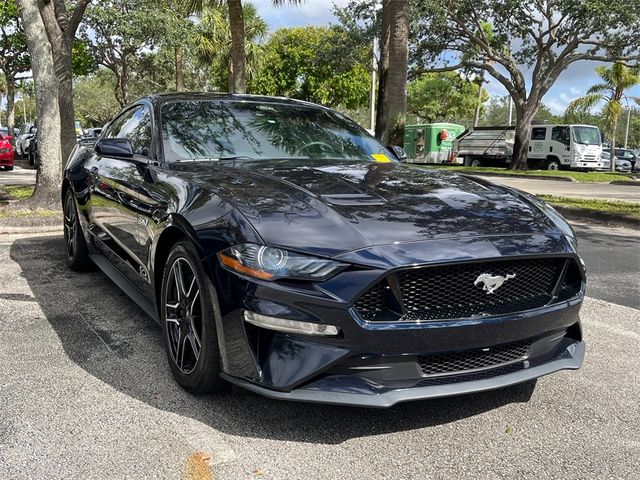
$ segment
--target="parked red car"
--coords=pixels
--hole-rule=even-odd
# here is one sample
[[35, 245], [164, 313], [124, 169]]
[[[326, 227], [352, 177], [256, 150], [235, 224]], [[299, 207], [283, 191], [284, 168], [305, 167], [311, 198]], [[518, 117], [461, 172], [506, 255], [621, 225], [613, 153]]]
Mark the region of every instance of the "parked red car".
[[12, 137], [4, 134], [0, 131], [0, 166], [5, 170], [13, 170], [14, 164], [14, 159], [15, 149], [11, 143]]

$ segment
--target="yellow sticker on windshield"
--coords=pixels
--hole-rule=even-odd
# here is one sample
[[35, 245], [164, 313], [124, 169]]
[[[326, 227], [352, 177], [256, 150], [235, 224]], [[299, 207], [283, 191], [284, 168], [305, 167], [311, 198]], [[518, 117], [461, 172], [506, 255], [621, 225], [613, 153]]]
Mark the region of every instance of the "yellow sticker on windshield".
[[391, 158], [390, 160], [389, 157], [384, 154], [371, 154], [371, 156], [376, 162], [383, 163], [389, 163], [391, 162]]

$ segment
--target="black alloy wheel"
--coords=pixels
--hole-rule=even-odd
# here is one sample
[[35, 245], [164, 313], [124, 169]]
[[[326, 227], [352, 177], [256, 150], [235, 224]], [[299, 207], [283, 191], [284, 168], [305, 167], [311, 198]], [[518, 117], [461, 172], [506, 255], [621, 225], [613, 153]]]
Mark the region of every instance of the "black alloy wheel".
[[198, 255], [190, 243], [183, 241], [177, 243], [170, 252], [164, 270], [161, 294], [161, 306], [160, 310], [166, 351], [170, 366], [175, 379], [184, 389], [193, 393], [204, 393], [222, 390], [228, 385], [220, 377], [221, 365], [215, 318], [219, 315], [217, 299], [213, 285], [202, 269]]

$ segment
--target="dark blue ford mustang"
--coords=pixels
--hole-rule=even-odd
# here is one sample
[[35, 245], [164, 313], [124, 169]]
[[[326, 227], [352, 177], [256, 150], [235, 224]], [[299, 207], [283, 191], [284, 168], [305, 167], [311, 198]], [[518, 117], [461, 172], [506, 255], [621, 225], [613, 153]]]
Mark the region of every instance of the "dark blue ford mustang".
[[552, 208], [525, 193], [466, 176], [408, 167], [352, 121], [324, 107], [280, 98], [202, 94], [177, 94], [146, 97], [126, 108], [105, 129], [94, 147], [77, 147], [67, 165], [62, 192], [68, 262], [73, 270], [95, 263], [161, 325], [170, 367], [178, 383], [192, 393], [222, 390], [230, 382], [277, 399], [385, 407], [404, 401], [481, 391], [526, 382], [559, 370], [580, 368], [585, 350], [578, 314], [585, 290], [585, 274], [572, 229]]

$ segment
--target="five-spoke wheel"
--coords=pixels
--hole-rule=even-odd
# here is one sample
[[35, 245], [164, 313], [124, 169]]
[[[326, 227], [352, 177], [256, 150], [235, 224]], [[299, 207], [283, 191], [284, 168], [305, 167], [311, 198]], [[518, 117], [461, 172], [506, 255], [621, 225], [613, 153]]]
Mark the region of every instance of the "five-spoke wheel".
[[202, 330], [202, 311], [200, 299], [200, 287], [194, 269], [186, 258], [178, 257], [171, 266], [168, 277], [167, 296], [165, 303], [165, 316], [167, 325], [170, 353], [177, 366], [183, 373], [188, 374], [195, 368], [200, 354]]
[[203, 270], [198, 253], [190, 242], [180, 241], [173, 246], [166, 261], [163, 275], [160, 298], [161, 304], [160, 312], [167, 355], [174, 378], [185, 389], [194, 393], [203, 393], [225, 389], [227, 385], [220, 377], [221, 363], [216, 326], [216, 318], [219, 314], [216, 292], [210, 279]]

